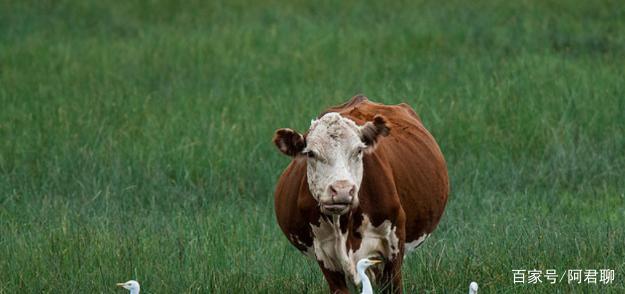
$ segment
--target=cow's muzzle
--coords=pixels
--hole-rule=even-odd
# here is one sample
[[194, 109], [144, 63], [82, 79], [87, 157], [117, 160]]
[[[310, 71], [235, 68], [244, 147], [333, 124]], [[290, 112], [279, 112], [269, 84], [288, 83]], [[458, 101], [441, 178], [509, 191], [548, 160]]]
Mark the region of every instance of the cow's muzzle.
[[322, 211], [329, 214], [343, 214], [347, 212], [351, 207], [354, 202], [356, 191], [356, 186], [348, 181], [337, 181], [328, 187], [328, 191], [327, 192], [329, 196], [327, 200], [320, 203]]

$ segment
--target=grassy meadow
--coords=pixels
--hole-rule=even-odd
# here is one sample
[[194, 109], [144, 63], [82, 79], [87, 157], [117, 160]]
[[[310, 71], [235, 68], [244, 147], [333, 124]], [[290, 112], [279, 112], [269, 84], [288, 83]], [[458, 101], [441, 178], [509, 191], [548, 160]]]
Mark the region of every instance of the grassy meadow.
[[[448, 164], [453, 189], [439, 229], [404, 263], [404, 285], [406, 293], [464, 293], [473, 279], [484, 293], [625, 293], [625, 5], [618, 1], [402, 1], [392, 3], [349, 1], [81, 1], [0, 1], [0, 293], [125, 293], [114, 284], [136, 278], [142, 285], [142, 293], [326, 293], [327, 287], [318, 266], [291, 247], [275, 223], [272, 188], [289, 160], [270, 143], [275, 128], [289, 127], [304, 131], [317, 113], [360, 92], [379, 103], [410, 103], [439, 142]], [[615, 281], [609, 285], [567, 284], [567, 278], [556, 284], [514, 285], [512, 269], [556, 269], [560, 277], [567, 269], [603, 269], [615, 269]]]

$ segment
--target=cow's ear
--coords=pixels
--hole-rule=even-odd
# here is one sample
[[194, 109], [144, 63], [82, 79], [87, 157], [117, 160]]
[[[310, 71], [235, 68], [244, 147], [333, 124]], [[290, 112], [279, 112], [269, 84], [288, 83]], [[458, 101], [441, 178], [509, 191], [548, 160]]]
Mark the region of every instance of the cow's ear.
[[291, 129], [285, 128], [276, 130], [273, 141], [277, 148], [283, 153], [289, 156], [296, 156], [302, 152], [306, 145], [304, 137], [299, 133]]
[[366, 146], [368, 150], [373, 150], [378, 140], [382, 136], [386, 136], [390, 133], [390, 128], [388, 127], [386, 118], [381, 115], [376, 115], [373, 120], [366, 123], [361, 127], [361, 139]]

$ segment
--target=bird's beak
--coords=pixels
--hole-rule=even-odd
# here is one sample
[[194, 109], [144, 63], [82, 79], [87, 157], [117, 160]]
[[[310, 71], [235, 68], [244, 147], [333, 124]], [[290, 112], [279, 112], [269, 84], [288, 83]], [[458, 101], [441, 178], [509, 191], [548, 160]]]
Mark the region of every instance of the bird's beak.
[[117, 283], [116, 286], [121, 287], [122, 287], [126, 284], [124, 283]]
[[373, 264], [377, 264], [382, 262], [382, 260], [378, 259], [370, 259], [370, 260]]

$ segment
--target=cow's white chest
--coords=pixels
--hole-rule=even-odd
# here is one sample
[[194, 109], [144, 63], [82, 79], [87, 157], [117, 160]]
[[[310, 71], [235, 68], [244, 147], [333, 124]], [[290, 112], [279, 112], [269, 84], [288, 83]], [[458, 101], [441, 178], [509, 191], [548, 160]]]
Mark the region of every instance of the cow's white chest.
[[398, 241], [396, 234], [396, 227], [391, 224], [390, 220], [386, 220], [376, 227], [370, 221], [369, 217], [363, 214], [363, 222], [357, 230], [363, 238], [359, 247], [355, 252], [351, 249], [347, 250], [347, 242], [349, 231], [342, 233], [340, 227], [338, 216], [334, 218], [332, 222], [327, 221], [321, 218], [319, 222], [319, 226], [311, 225], [313, 236], [313, 248], [316, 259], [322, 263], [325, 268], [333, 271], [342, 272], [347, 276], [356, 284], [360, 284], [360, 279], [356, 272], [355, 267], [356, 263], [362, 258], [371, 257], [381, 254], [386, 258], [390, 260], [394, 259], [399, 252]]

